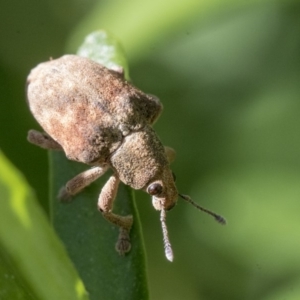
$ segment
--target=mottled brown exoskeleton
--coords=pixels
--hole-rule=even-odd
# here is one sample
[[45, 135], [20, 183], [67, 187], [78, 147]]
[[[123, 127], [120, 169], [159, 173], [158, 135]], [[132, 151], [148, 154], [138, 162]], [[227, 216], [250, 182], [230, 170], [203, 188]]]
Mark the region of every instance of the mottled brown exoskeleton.
[[176, 203], [178, 195], [202, 210], [212, 215], [221, 223], [226, 223], [222, 217], [195, 204], [188, 196], [179, 194], [175, 186], [174, 177], [169, 165], [175, 154], [171, 148], [164, 147], [151, 127], [162, 111], [162, 105], [157, 97], [144, 93], [125, 80], [122, 70], [110, 70], [101, 65], [86, 58], [73, 55], [66, 55], [58, 59], [39, 64], [28, 76], [27, 97], [30, 110], [45, 132], [41, 133], [31, 129], [28, 134], [28, 140], [32, 143], [46, 149], [63, 150], [68, 159], [84, 163], [93, 167], [68, 181], [61, 190], [58, 197], [62, 200], [66, 200], [79, 192], [102, 175], [110, 168], [113, 173], [102, 189], [98, 201], [98, 208], [106, 220], [120, 227], [120, 233], [116, 248], [119, 253], [123, 254], [129, 251], [131, 246], [129, 235], [133, 220], [131, 216], [118, 216], [111, 211], [120, 181], [134, 189], [142, 189], [152, 196], [152, 202], [155, 209], [161, 211], [161, 219], [166, 257], [172, 262], [173, 256], [166, 226], [166, 210], [170, 210]]

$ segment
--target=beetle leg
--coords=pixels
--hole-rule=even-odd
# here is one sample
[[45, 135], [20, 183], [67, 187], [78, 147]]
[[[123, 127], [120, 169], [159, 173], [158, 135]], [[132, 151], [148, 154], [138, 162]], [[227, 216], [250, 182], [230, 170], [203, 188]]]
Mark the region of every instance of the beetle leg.
[[166, 155], [169, 163], [172, 163], [175, 159], [176, 153], [174, 149], [170, 147], [166, 146], [164, 146]]
[[27, 140], [31, 143], [36, 145], [42, 148], [52, 150], [63, 150], [61, 146], [61, 145], [51, 138], [48, 134], [39, 132], [40, 131], [33, 130], [29, 130], [27, 137]]
[[129, 234], [133, 221], [132, 215], [125, 216], [121, 216], [113, 213], [112, 214], [113, 202], [116, 196], [120, 180], [117, 175], [113, 174], [106, 183], [103, 187], [98, 200], [98, 208], [102, 214], [104, 218], [115, 225], [119, 226], [120, 230], [119, 236], [116, 245], [116, 250], [120, 255], [124, 255], [125, 253], [130, 251], [131, 246]]
[[68, 181], [64, 187], [60, 190], [58, 197], [60, 200], [64, 201], [68, 200], [71, 196], [75, 195], [85, 188], [87, 186], [104, 174], [107, 170], [109, 166], [105, 166], [101, 167], [94, 167], [79, 174], [75, 177]]

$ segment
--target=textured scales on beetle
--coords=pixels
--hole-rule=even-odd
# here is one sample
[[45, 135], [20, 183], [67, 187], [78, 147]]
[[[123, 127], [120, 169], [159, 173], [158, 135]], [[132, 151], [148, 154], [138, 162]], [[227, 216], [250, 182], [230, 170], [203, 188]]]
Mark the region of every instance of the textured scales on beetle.
[[166, 221], [166, 211], [171, 209], [176, 203], [179, 196], [199, 209], [215, 217], [218, 222], [222, 224], [226, 223], [224, 218], [194, 203], [189, 196], [179, 194], [176, 187], [174, 175], [170, 168], [170, 162], [176, 157], [173, 149], [163, 146], [152, 127], [162, 111], [162, 105], [157, 97], [144, 93], [125, 80], [122, 70], [114, 71], [86, 58], [73, 55], [66, 55], [58, 59], [42, 63], [32, 70], [28, 77], [27, 94], [28, 104], [33, 115], [46, 133], [42, 133], [31, 129], [28, 134], [28, 141], [45, 149], [64, 151], [68, 159], [84, 163], [93, 167], [68, 181], [59, 193], [58, 197], [63, 201], [68, 200], [105, 173], [108, 169], [112, 169], [113, 173], [101, 190], [98, 201], [98, 208], [104, 218], [120, 228], [120, 234], [115, 248], [122, 256], [130, 250], [130, 231], [133, 221], [132, 216], [120, 216], [112, 212], [113, 202], [116, 196], [120, 181], [134, 189], [141, 189], [152, 196], [152, 203], [155, 209], [161, 211], [161, 220], [165, 252], [168, 260], [173, 261], [173, 252], [168, 236]]

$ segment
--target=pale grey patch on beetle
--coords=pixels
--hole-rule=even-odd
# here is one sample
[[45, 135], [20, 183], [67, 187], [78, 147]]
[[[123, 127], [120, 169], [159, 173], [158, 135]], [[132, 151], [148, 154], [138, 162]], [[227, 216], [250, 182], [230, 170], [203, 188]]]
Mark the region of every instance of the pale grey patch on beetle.
[[28, 141], [45, 149], [58, 150], [63, 150], [69, 159], [85, 163], [94, 167], [81, 173], [69, 181], [59, 192], [59, 199], [66, 201], [101, 176], [110, 168], [114, 172], [103, 187], [98, 200], [98, 207], [104, 218], [121, 228], [116, 248], [122, 256], [131, 249], [129, 234], [133, 221], [132, 216], [122, 216], [112, 213], [113, 202], [115, 198], [120, 181], [135, 189], [141, 189], [152, 195], [152, 201], [154, 208], [161, 211], [161, 220], [165, 252], [168, 260], [173, 261], [173, 254], [166, 226], [166, 211], [174, 206], [179, 196], [203, 211], [212, 215], [221, 223], [226, 223], [222, 217], [195, 204], [189, 197], [178, 193], [175, 183], [175, 179], [169, 165], [174, 159], [175, 153], [172, 148], [164, 147], [151, 127], [162, 111], [162, 105], [157, 97], [149, 94], [145, 94], [124, 79], [124, 73], [120, 70], [110, 70], [101, 65], [86, 58], [73, 55], [66, 55], [58, 59], [42, 63], [32, 70], [28, 77], [27, 94], [28, 104], [33, 115], [42, 127], [46, 133], [41, 133], [31, 129], [28, 134]]

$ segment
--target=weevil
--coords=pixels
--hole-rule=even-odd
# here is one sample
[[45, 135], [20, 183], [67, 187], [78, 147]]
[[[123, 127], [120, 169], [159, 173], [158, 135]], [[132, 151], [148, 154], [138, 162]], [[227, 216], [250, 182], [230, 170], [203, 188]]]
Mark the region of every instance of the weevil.
[[133, 221], [132, 215], [122, 216], [113, 213], [112, 209], [120, 181], [134, 189], [143, 190], [152, 196], [152, 203], [155, 209], [161, 212], [160, 219], [162, 227], [165, 253], [168, 260], [173, 261], [173, 251], [169, 240], [166, 222], [166, 212], [174, 207], [179, 196], [201, 210], [211, 215], [221, 224], [225, 224], [225, 218], [196, 204], [189, 196], [178, 193], [175, 183], [175, 178], [170, 168], [170, 163], [175, 155], [174, 149], [168, 147], [164, 147], [152, 127], [162, 111], [162, 105], [157, 97], [143, 92], [125, 80], [122, 69], [112, 70], [107, 68], [92, 60], [74, 55], [66, 55], [60, 58], [39, 64], [30, 72], [27, 82], [27, 101], [31, 112], [45, 132], [30, 130], [27, 138], [29, 142], [46, 149], [63, 151], [68, 159], [86, 164], [92, 167], [67, 182], [57, 196], [63, 201], [70, 198], [104, 174], [108, 169], [112, 169], [113, 173], [103, 187], [98, 198], [98, 209], [106, 220], [118, 226], [120, 231], [116, 245], [116, 249], [122, 256], [129, 251], [131, 247], [129, 234]]

